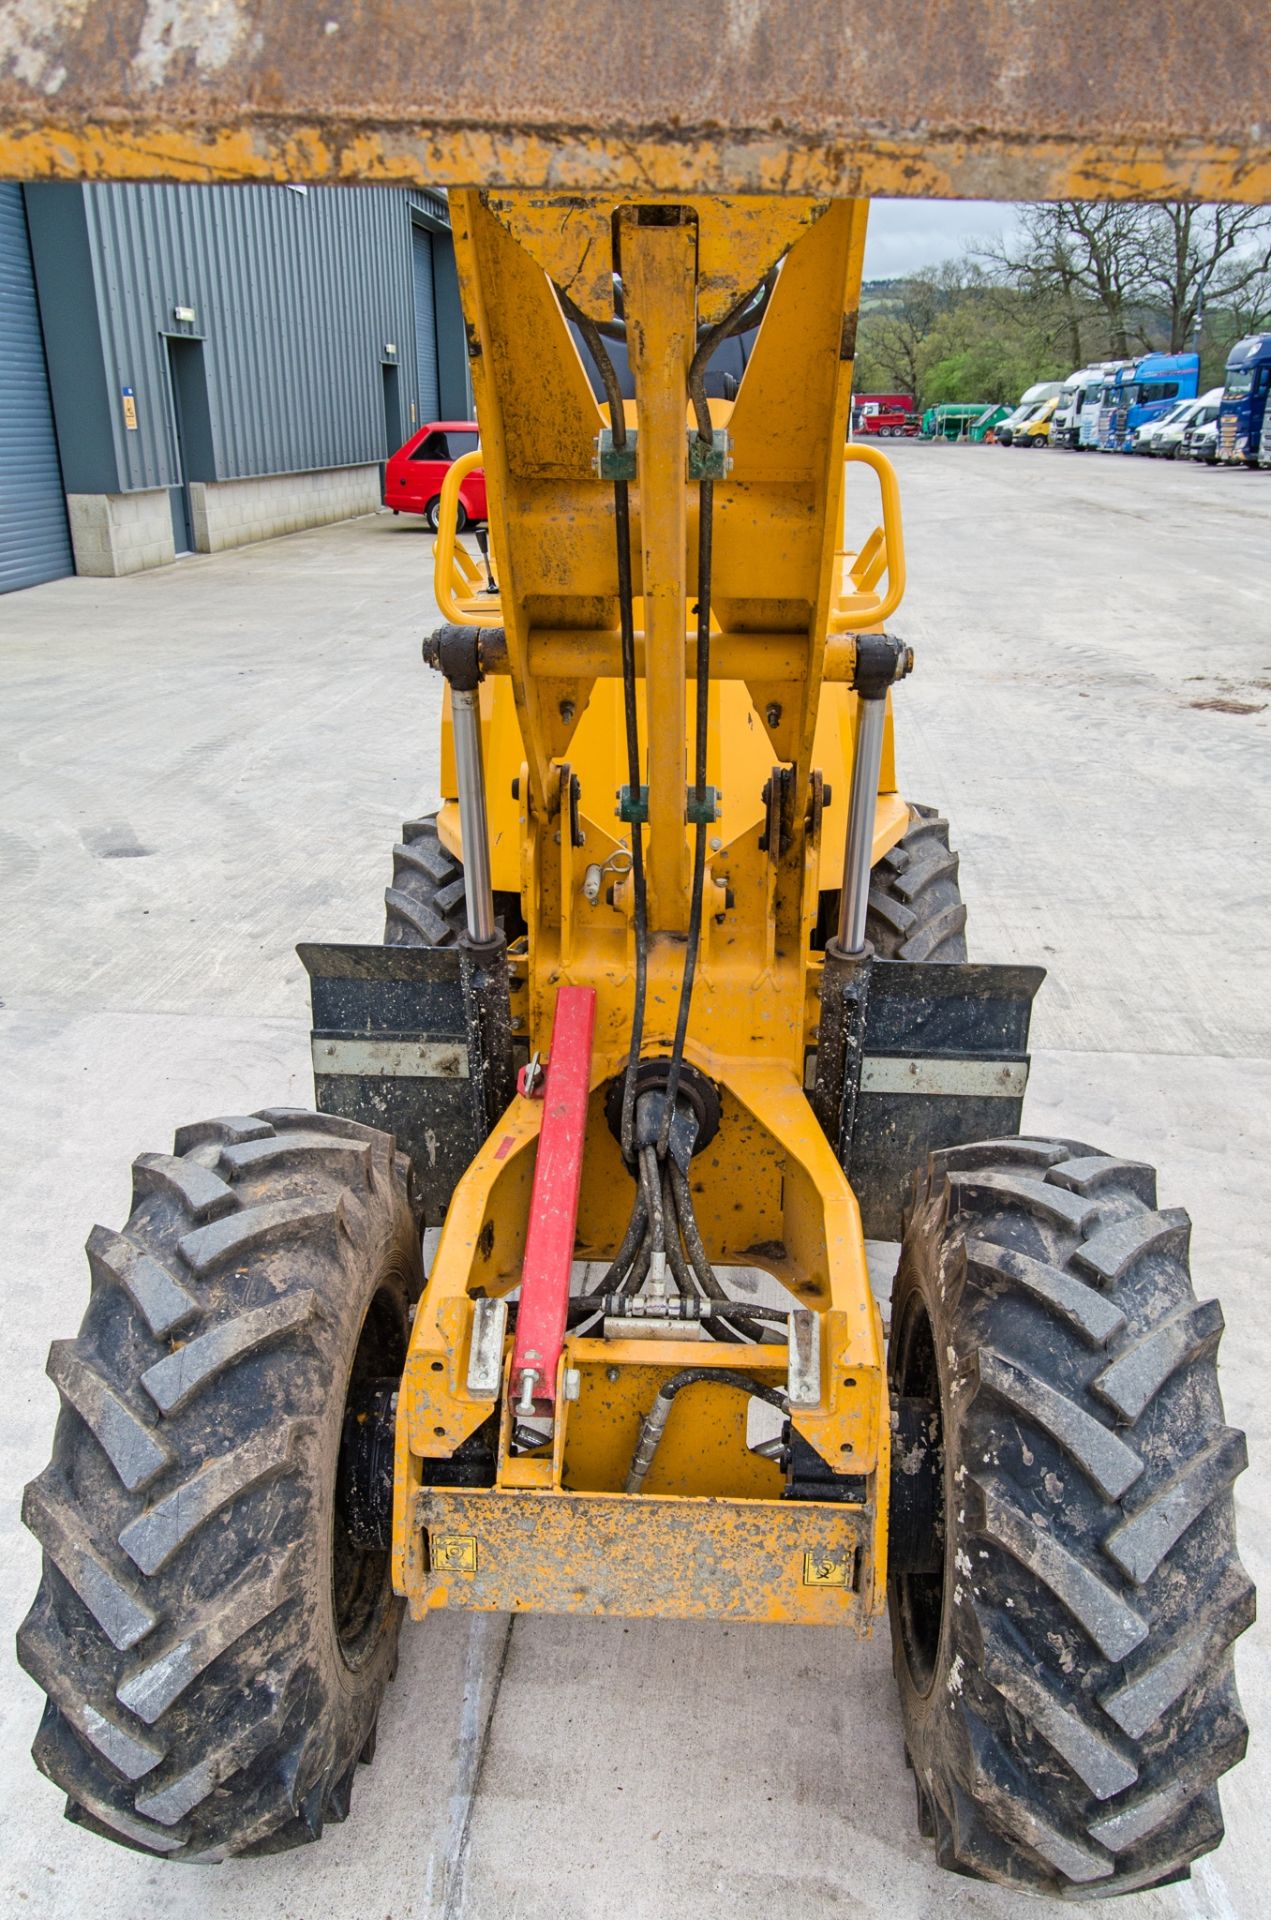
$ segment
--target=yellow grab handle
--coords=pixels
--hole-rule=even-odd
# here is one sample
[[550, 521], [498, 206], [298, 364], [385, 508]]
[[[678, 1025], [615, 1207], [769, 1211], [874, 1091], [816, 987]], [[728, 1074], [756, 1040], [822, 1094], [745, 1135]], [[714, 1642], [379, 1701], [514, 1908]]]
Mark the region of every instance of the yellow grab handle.
[[457, 520], [460, 486], [468, 474], [481, 467], [483, 457], [479, 447], [453, 462], [446, 474], [439, 499], [437, 531], [434, 554], [434, 593], [439, 607], [446, 619], [457, 625], [478, 626], [483, 624], [483, 615], [461, 608], [456, 595], [470, 586], [458, 564], [456, 548]]
[[[864, 444], [848, 444], [844, 451], [845, 465], [854, 461], [873, 467], [879, 479], [883, 516], [882, 536], [887, 576], [887, 591], [883, 599], [875, 604], [842, 610], [831, 617], [830, 630], [836, 633], [880, 627], [895, 611], [903, 597], [906, 581], [903, 529], [899, 486], [893, 464], [881, 451]], [[862, 551], [869, 549], [873, 578], [882, 570], [870, 543]]]

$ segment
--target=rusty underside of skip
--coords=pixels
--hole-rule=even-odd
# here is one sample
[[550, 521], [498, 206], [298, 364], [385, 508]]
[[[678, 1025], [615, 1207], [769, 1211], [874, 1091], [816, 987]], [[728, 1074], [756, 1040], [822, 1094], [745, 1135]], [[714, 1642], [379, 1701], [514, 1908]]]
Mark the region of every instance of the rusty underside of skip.
[[529, 0], [328, 0], [165, 0], [9, 0], [0, 11], [0, 177], [383, 182], [547, 188], [989, 198], [1177, 197], [1271, 200], [1271, 122], [1265, 114], [1271, 59], [1271, 11], [1262, 0], [1123, 0], [846, 0]]

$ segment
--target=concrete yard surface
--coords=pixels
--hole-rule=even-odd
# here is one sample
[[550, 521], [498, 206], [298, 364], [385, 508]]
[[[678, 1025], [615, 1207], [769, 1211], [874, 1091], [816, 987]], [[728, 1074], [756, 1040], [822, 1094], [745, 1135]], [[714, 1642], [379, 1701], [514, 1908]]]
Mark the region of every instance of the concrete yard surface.
[[[167, 1149], [176, 1124], [265, 1105], [311, 1103], [306, 982], [293, 950], [297, 939], [378, 940], [392, 840], [436, 796], [438, 684], [419, 664], [419, 636], [434, 618], [430, 539], [418, 524], [381, 515], [122, 580], [69, 580], [0, 600], [0, 1058], [0, 1201], [5, 1215], [3, 1620], [15, 1630], [37, 1585], [38, 1549], [17, 1521], [20, 1487], [46, 1464], [57, 1399], [42, 1370], [49, 1341], [75, 1333], [88, 1291], [82, 1245], [92, 1223], [123, 1224], [133, 1154]], [[1222, 1373], [1228, 1420], [1248, 1430], [1252, 1466], [1236, 1487], [1244, 1562], [1260, 1586], [1270, 1578], [1271, 1156], [1271, 475], [1045, 451], [898, 444], [911, 588], [894, 628], [917, 648], [918, 671], [894, 696], [904, 790], [946, 811], [961, 858], [973, 958], [1045, 964], [1025, 1122], [1158, 1164], [1162, 1204], [1191, 1210], [1196, 1290], [1224, 1302]], [[1042, 1912], [1032, 1899], [943, 1874], [917, 1831], [884, 1623], [867, 1643], [817, 1630], [451, 1615], [406, 1630], [373, 1766], [360, 1770], [350, 1819], [310, 1849], [258, 1862], [175, 1869], [115, 1848], [61, 1820], [61, 1799], [27, 1758], [41, 1700], [10, 1657], [2, 1669], [0, 1912], [33, 1920], [83, 1913], [139, 1920], [665, 1920], [843, 1920], [923, 1920], [945, 1912], [992, 1920]], [[1251, 1752], [1222, 1788], [1229, 1836], [1186, 1883], [1122, 1901], [1124, 1920], [1258, 1920], [1267, 1913], [1266, 1811], [1271, 1795], [1271, 1700], [1265, 1631], [1255, 1626], [1237, 1650]], [[872, 480], [852, 474], [848, 528], [872, 525]]]

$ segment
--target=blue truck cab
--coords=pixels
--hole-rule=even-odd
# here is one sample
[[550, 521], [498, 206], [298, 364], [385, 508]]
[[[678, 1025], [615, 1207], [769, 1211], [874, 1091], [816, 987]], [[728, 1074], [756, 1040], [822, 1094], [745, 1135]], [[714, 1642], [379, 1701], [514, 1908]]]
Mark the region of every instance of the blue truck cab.
[[1103, 451], [1131, 451], [1137, 429], [1164, 416], [1178, 401], [1197, 397], [1199, 378], [1199, 356], [1194, 353], [1182, 354], [1148, 353], [1118, 367], [1105, 386], [1100, 421], [1099, 445]]
[[1218, 460], [1223, 463], [1257, 465], [1271, 383], [1271, 332], [1245, 337], [1233, 347], [1227, 361], [1224, 389], [1218, 417]]

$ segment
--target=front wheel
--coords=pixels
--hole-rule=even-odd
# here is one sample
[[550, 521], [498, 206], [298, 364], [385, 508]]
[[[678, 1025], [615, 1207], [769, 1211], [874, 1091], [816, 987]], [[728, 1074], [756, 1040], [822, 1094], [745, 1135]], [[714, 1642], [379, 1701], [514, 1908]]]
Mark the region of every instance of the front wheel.
[[1254, 1617], [1254, 1592], [1236, 1554], [1232, 1483], [1247, 1462], [1243, 1435], [1225, 1425], [1214, 1360], [1223, 1320], [1217, 1302], [1196, 1302], [1188, 1271], [1188, 1215], [1157, 1207], [1153, 1170], [1065, 1141], [1013, 1140], [935, 1153], [909, 1216], [893, 1302], [889, 1365], [898, 1432], [912, 1444], [893, 1448], [893, 1511], [909, 1475], [923, 1485], [926, 1520], [888, 1576], [894, 1663], [921, 1824], [947, 1868], [1035, 1892], [1091, 1896], [1156, 1886], [1179, 1877], [1223, 1836], [1217, 1779], [1243, 1755], [1247, 1734], [1235, 1687], [1231, 1644]]
[[33, 1752], [38, 1767], [66, 1793], [68, 1818], [128, 1847], [178, 1861], [275, 1852], [306, 1842], [346, 1815], [358, 1759], [369, 1759], [382, 1696], [395, 1664], [400, 1614], [383, 1537], [370, 1538], [348, 1464], [344, 1433], [402, 1375], [411, 1303], [422, 1287], [420, 1241], [408, 1163], [389, 1135], [329, 1115], [270, 1109], [181, 1129], [171, 1155], [145, 1154], [133, 1164], [133, 1209], [121, 1234], [95, 1227], [87, 1245], [93, 1290], [78, 1338], [53, 1344], [47, 1367], [62, 1399], [51, 1464], [26, 1490], [22, 1514], [45, 1550], [42, 1583], [18, 1637], [19, 1660], [48, 1696]]
[[[440, 496], [435, 496], [427, 504], [423, 513], [427, 527], [434, 533], [438, 532], [440, 511]], [[455, 528], [457, 535], [467, 531], [470, 524], [469, 516], [461, 497], [457, 505]]]

